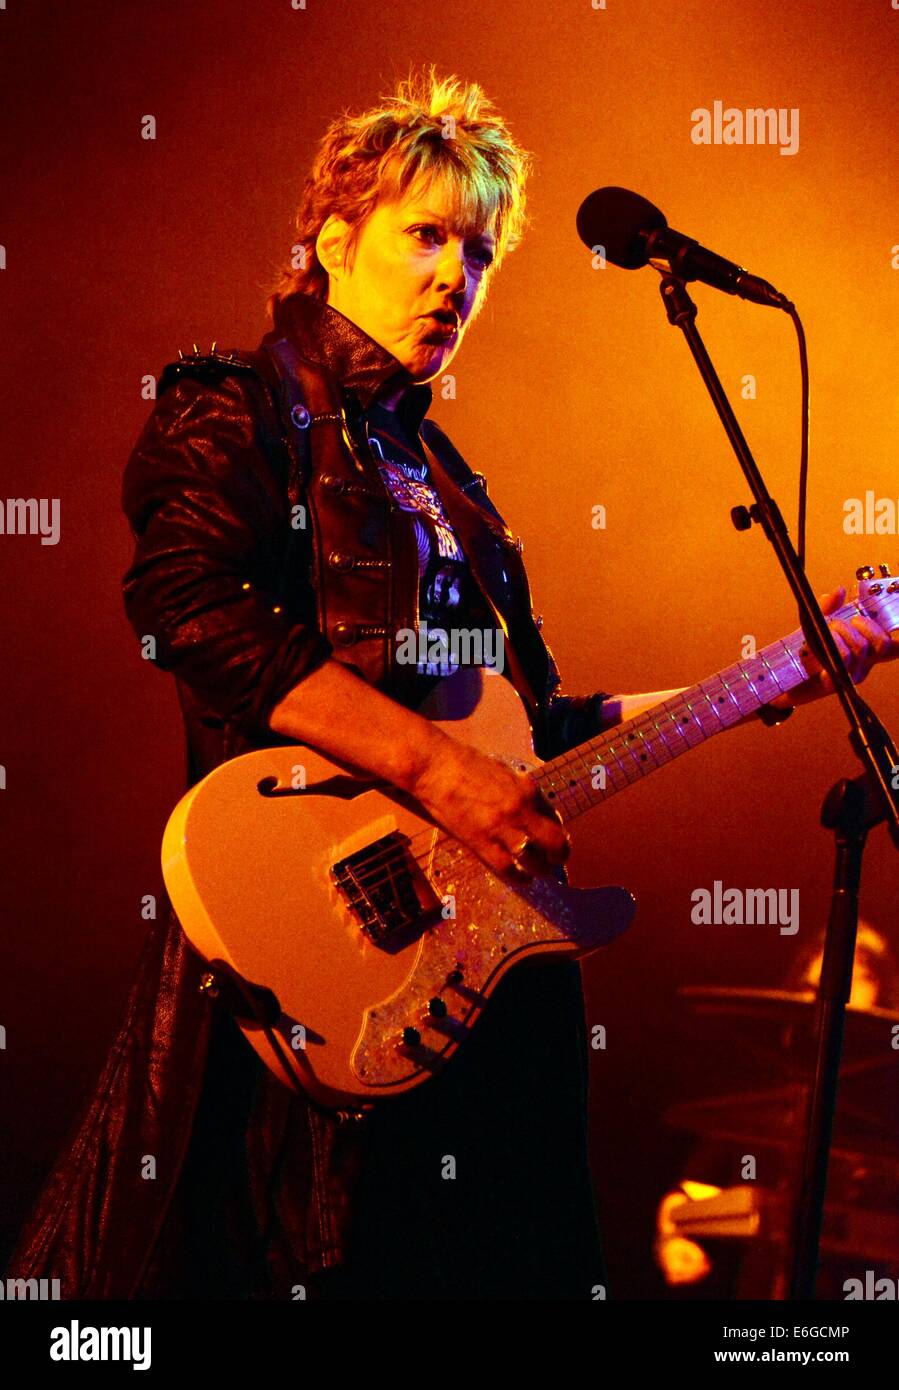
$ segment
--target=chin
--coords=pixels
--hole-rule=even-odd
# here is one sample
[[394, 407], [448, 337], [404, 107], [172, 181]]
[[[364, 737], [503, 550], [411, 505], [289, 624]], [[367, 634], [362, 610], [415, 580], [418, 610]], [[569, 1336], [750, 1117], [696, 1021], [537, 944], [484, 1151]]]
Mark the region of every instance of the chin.
[[417, 384], [423, 384], [430, 381], [439, 375], [452, 359], [453, 354], [441, 353], [431, 356], [424, 362], [419, 361], [408, 368]]

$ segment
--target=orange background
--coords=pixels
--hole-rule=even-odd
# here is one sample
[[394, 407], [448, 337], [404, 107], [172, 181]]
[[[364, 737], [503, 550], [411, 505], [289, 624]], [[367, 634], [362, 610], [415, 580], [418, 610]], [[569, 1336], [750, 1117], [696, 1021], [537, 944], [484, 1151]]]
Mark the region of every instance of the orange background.
[[[0, 226], [8, 266], [0, 276], [5, 495], [61, 498], [62, 542], [43, 548], [35, 537], [0, 537], [3, 607], [4, 981], [8, 1239], [36, 1191], [65, 1127], [93, 1083], [121, 1014], [145, 930], [139, 899], [160, 889], [157, 842], [183, 786], [182, 734], [171, 681], [149, 672], [123, 615], [119, 586], [131, 549], [118, 498], [122, 468], [148, 411], [140, 381], [193, 342], [254, 347], [265, 328], [263, 294], [291, 240], [291, 219], [315, 141], [338, 109], [368, 106], [414, 62], [480, 81], [535, 159], [529, 235], [501, 272], [455, 364], [458, 396], [433, 410], [523, 540], [535, 602], [569, 691], [634, 691], [688, 684], [737, 659], [744, 634], [764, 644], [798, 625], [793, 604], [762, 532], [735, 533], [728, 508], [750, 498], [681, 337], [666, 324], [653, 271], [594, 270], [573, 226], [580, 199], [603, 183], [635, 188], [662, 208], [672, 225], [769, 279], [796, 301], [808, 332], [813, 392], [807, 570], [818, 593], [850, 581], [858, 564], [899, 561], [897, 537], [846, 537], [842, 523], [846, 497], [899, 497], [895, 460], [897, 331], [895, 89], [899, 15], [888, 2], [608, 0], [608, 5], [454, 0], [450, 6], [313, 0], [300, 12], [284, 0], [193, 0], [189, 5], [13, 6], [2, 17], [8, 125], [2, 153], [9, 199]], [[832, 847], [817, 823], [822, 795], [837, 777], [856, 772], [835, 701], [800, 711], [782, 730], [753, 727], [718, 740], [582, 823], [574, 859], [575, 882], [623, 882], [638, 896], [639, 916], [629, 935], [586, 966], [589, 1022], [608, 1026], [608, 1050], [593, 1054], [594, 1167], [617, 1296], [654, 1293], [648, 1247], [652, 1208], [668, 1178], [659, 1109], [669, 1102], [670, 1000], [680, 984], [777, 985], [827, 909]], [[787, 318], [696, 287], [700, 326], [768, 483], [794, 527], [800, 434], [796, 343]], [[766, 927], [693, 927], [689, 894], [719, 878], [727, 886], [800, 888], [800, 938]], [[800, 150], [692, 144], [690, 112], [717, 100], [736, 107], [799, 107]], [[862, 909], [897, 946], [896, 856], [881, 831], [868, 848]], [[863, 691], [894, 731], [899, 725], [899, 666], [876, 671]], [[757, 377], [757, 401], [740, 399], [741, 377]], [[144, 114], [157, 118], [155, 142], [139, 137]], [[607, 507], [607, 529], [591, 528], [594, 504]]]

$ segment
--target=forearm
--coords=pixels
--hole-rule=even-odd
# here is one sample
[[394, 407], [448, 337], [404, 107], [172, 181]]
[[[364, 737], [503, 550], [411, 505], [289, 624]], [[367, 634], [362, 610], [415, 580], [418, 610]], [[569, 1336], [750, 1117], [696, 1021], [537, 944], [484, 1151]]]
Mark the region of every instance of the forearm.
[[271, 711], [270, 726], [274, 732], [312, 746], [326, 754], [382, 778], [407, 791], [411, 791], [447, 736], [429, 721], [383, 694], [333, 657], [302, 679]]

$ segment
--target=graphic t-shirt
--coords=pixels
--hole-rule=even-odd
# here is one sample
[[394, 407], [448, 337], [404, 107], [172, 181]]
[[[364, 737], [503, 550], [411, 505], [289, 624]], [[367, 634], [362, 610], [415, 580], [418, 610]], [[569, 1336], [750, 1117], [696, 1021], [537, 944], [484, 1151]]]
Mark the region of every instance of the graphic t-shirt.
[[[480, 645], [483, 664], [494, 665], [498, 649], [493, 622], [488, 616], [485, 600], [471, 573], [466, 557], [429, 475], [429, 468], [419, 441], [408, 436], [397, 416], [376, 401], [367, 413], [369, 443], [378, 460], [381, 476], [394, 501], [412, 516], [418, 551], [419, 573], [419, 634], [415, 643], [417, 671], [424, 677], [446, 676], [465, 664], [482, 664], [477, 658], [477, 642], [460, 643], [452, 637], [461, 630], [485, 633]], [[445, 642], [438, 634], [446, 634]]]

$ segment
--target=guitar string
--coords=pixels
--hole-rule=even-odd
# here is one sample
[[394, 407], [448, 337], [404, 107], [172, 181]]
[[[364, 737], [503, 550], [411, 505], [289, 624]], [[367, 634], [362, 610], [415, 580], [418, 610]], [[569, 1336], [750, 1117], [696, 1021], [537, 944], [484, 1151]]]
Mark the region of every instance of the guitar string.
[[[657, 721], [650, 717], [660, 706], [655, 706], [634, 717], [621, 726], [621, 730], [628, 729], [629, 733], [622, 738], [620, 730], [618, 739], [609, 743], [606, 751], [611, 752], [625, 779], [620, 785], [613, 786], [609, 794], [613, 794], [640, 779], [648, 772], [679, 755], [688, 748], [697, 745], [684, 743], [672, 750], [668, 744]], [[365, 892], [372, 892], [391, 881], [393, 870], [401, 866], [411, 858], [413, 862], [423, 868], [441, 846], [450, 841], [454, 841], [466, 856], [478, 857], [447, 832], [434, 827], [411, 836], [405, 849], [393, 846], [370, 855], [358, 862], [358, 867], [369, 872], [376, 867], [386, 871], [381, 878], [365, 883]], [[601, 734], [598, 740], [593, 740], [568, 751], [556, 760], [552, 760], [553, 773], [548, 782], [555, 798], [560, 801], [564, 798], [572, 799], [574, 793], [578, 791], [588, 795], [579, 778], [565, 787], [552, 790], [551, 783], [560, 774], [569, 770], [580, 764], [580, 773], [592, 774], [592, 767], [588, 767], [583, 753], [594, 743], [602, 740]], [[633, 750], [625, 746], [627, 739], [640, 734], [638, 746], [643, 747], [646, 742], [643, 735], [650, 730], [661, 740], [661, 744], [672, 756], [641, 769], [634, 755]], [[793, 660], [793, 647], [798, 651], [806, 646], [805, 637], [800, 629], [770, 646], [781, 648]], [[636, 779], [628, 777], [624, 766], [615, 751], [616, 744], [620, 745], [623, 752], [632, 758], [638, 775]], [[841, 619], [848, 615], [863, 611], [856, 600], [829, 615], [831, 619]], [[720, 726], [707, 732], [694, 715], [690, 721], [693, 728], [701, 734], [702, 741], [727, 727], [721, 720]], [[429, 840], [436, 830], [436, 837], [433, 842], [421, 855], [411, 850], [411, 846], [417, 841]], [[751, 680], [745, 676], [746, 684], [736, 689], [752, 689], [753, 696], [761, 708], [767, 702], [760, 700]], [[588, 797], [587, 807], [573, 807], [576, 814], [591, 808], [607, 798], [602, 796], [595, 802]], [[536, 782], [545, 773], [548, 764], [544, 764], [528, 774]], [[777, 684], [777, 679], [764, 657], [762, 652], [746, 661], [762, 660]], [[741, 671], [744, 663], [736, 663], [736, 669]], [[792, 687], [781, 688], [778, 693], [784, 693]], [[708, 679], [715, 681], [722, 672]], [[757, 679], [764, 679], [767, 672], [763, 672]], [[674, 721], [675, 717], [669, 710], [668, 717]], [[681, 727], [677, 721], [674, 728]], [[650, 740], [649, 751], [653, 752]], [[715, 708], [709, 700], [710, 708]]]
[[[642, 712], [624, 725], [630, 732], [608, 744], [607, 751], [611, 753], [624, 776], [624, 781], [610, 789], [609, 795], [633, 784], [649, 771], [661, 766], [695, 744], [680, 743], [672, 749], [656, 719], [650, 718], [657, 706]], [[357, 861], [357, 868], [369, 872], [376, 867], [387, 870], [381, 878], [369, 881], [364, 886], [366, 891], [374, 891], [390, 881], [392, 869], [402, 866], [411, 858], [413, 862], [423, 867], [441, 845], [456, 838], [436, 827], [417, 832], [409, 840], [405, 848], [393, 846], [377, 851]], [[576, 793], [587, 794], [582, 782], [583, 776], [592, 777], [594, 764], [586, 759], [585, 754], [594, 740], [566, 752], [557, 760], [553, 760], [553, 772], [547, 782], [556, 801], [573, 800]], [[653, 764], [641, 769], [635, 754], [635, 750], [626, 746], [628, 739], [634, 738], [640, 734], [639, 747], [648, 746], [644, 734], [649, 734], [648, 748], [654, 759]], [[552, 788], [552, 784], [561, 774], [578, 767], [580, 776], [566, 786]], [[703, 740], [729, 726], [723, 722], [708, 732], [694, 715], [691, 720], [692, 727], [702, 735]], [[652, 747], [652, 737], [660, 738], [661, 744], [671, 756], [661, 762], [656, 760]], [[420, 855], [416, 852], [409, 852], [414, 841], [429, 839], [436, 831], [436, 837], [432, 845]], [[633, 762], [633, 768], [638, 774], [637, 778], [629, 777], [625, 766], [615, 751], [617, 745]], [[586, 810], [608, 798], [601, 797], [596, 801], [588, 800], [587, 806], [563, 807], [576, 813]], [[545, 774], [547, 763], [528, 773], [536, 782]], [[669, 711], [666, 717], [675, 722], [675, 728], [681, 738], [687, 737], [680, 733], [681, 721]], [[799, 633], [795, 639], [801, 643], [805, 640]], [[790, 639], [783, 639], [785, 648]], [[748, 678], [743, 690], [749, 688]]]
[[[434, 855], [439, 845], [443, 844], [447, 841], [456, 838], [449, 835], [448, 832], [442, 832], [436, 827], [437, 831], [437, 835], [430, 847], [420, 856], [416, 853], [411, 854], [412, 861], [424, 869], [424, 864]], [[850, 612], [855, 608], [859, 614], [865, 612], [861, 607], [861, 600], [860, 595], [859, 594], [829, 617], [831, 619], [835, 618], [840, 619]], [[396, 850], [386, 851], [380, 851], [381, 855], [385, 856], [381, 867], [389, 866], [406, 861], [407, 857], [406, 851], [402, 850]], [[557, 771], [561, 772], [570, 767], [575, 763], [584, 759], [578, 757], [577, 750], [568, 750], [568, 754], [562, 755], [562, 759], [557, 762], [553, 760]], [[805, 636], [801, 629], [797, 629], [779, 642], [771, 645], [776, 646], [780, 646], [789, 652], [789, 645], [791, 641], [798, 640], [801, 646], [805, 646]], [[409, 839], [407, 849], [411, 850], [411, 845], [417, 840], [428, 838], [434, 833], [434, 829], [430, 829], [424, 831], [418, 832]], [[651, 714], [651, 709], [642, 713], [625, 723], [636, 732], [641, 732], [640, 743], [644, 742], [642, 734], [636, 720], [644, 717], [642, 716]], [[389, 881], [392, 875], [388, 872], [384, 876], [368, 887], [375, 888], [388, 881]], [[571, 785], [568, 789], [564, 789], [559, 793], [559, 797], [570, 794], [574, 789], [576, 783]], [[379, 857], [375, 856], [366, 861], [362, 860], [363, 864], [367, 863], [370, 867], [378, 863]], [[540, 774], [541, 768], [528, 774], [535, 782]], [[369, 443], [369, 450], [371, 454], [371, 440], [368, 429], [368, 422], [366, 418], [366, 437]], [[653, 724], [662, 741], [662, 744], [667, 747], [664, 737], [657, 725]], [[703, 737], [703, 741], [708, 736], [699, 724], [699, 731]], [[588, 797], [588, 806], [581, 809], [588, 809], [595, 804], [601, 804], [598, 802], [591, 802]], [[466, 849], [466, 847], [460, 845], [464, 853], [473, 855], [474, 852]], [[683, 744], [673, 756], [677, 756], [680, 752], [685, 751]], [[356, 448], [354, 447], [351, 451], [358, 460]], [[609, 744], [609, 751], [614, 752], [614, 744]], [[779, 684], [772, 670], [771, 674], [774, 678], [776, 684]], [[758, 707], [762, 707], [766, 702], [761, 700]], [[752, 688], [752, 683], [747, 676], [748, 685]], [[620, 761], [615, 754], [615, 760], [621, 766]], [[630, 781], [626, 780], [624, 785], [632, 785]], [[741, 664], [737, 662], [737, 670], [741, 669]], [[718, 729], [713, 729], [712, 733], [720, 732]], [[757, 698], [756, 693], [753, 687], [753, 696]], [[350, 443], [356, 443], [352, 439], [350, 435]], [[722, 722], [721, 728], [727, 727]], [[655, 766], [661, 766], [657, 762]], [[617, 786], [613, 792], [618, 790]], [[784, 693], [782, 690], [777, 693]], [[710, 703], [710, 707], [714, 708]]]
[[[662, 731], [657, 720], [650, 718], [657, 706], [646, 710], [622, 727], [631, 730], [622, 738], [620, 730], [619, 737], [608, 745], [607, 751], [611, 752], [625, 779], [623, 783], [612, 787], [610, 795], [637, 780], [648, 772], [696, 744], [679, 744], [673, 752]], [[423, 866], [440, 845], [455, 838], [435, 827], [417, 833], [410, 838], [407, 849], [400, 849], [394, 846], [376, 852], [359, 861], [358, 867], [369, 872], [376, 866], [390, 870], [407, 862], [410, 857], [417, 864]], [[585, 750], [591, 748], [589, 743], [568, 751], [558, 761], [554, 760], [553, 773], [549, 780], [549, 786], [562, 773], [580, 764], [580, 772], [591, 774], [593, 769], [589, 767], [585, 757]], [[646, 746], [645, 733], [650, 733], [649, 752], [653, 753], [654, 763], [644, 768], [640, 767], [632, 749], [626, 746], [628, 740], [640, 734], [639, 747]], [[553, 794], [560, 800], [567, 798], [570, 802], [577, 791], [587, 794], [580, 777], [567, 786], [553, 789]], [[805, 644], [804, 634], [796, 632], [772, 646], [781, 646], [792, 657], [791, 643], [799, 651]], [[429, 839], [437, 830], [437, 834], [433, 844], [422, 856], [407, 852], [415, 840]], [[661, 744], [672, 756], [661, 763], [656, 760], [652, 747], [652, 736], [656, 736], [661, 740]], [[638, 778], [628, 777], [626, 766], [615, 752], [616, 744], [633, 760], [633, 767], [639, 774]], [[694, 715], [691, 720], [692, 727], [701, 734], [703, 740], [727, 727], [721, 720], [718, 727], [707, 732]], [[388, 872], [379, 879], [372, 880], [364, 886], [371, 892], [390, 881], [391, 874]], [[576, 814], [593, 806], [606, 798], [601, 798], [595, 802], [589, 799], [587, 805], [573, 807]], [[529, 774], [537, 781], [545, 772], [546, 763]], [[745, 690], [753, 685], [750, 679], [745, 677], [746, 685], [737, 688]], [[675, 728], [680, 734], [680, 721], [675, 722]], [[675, 721], [675, 715], [668, 711], [668, 717]], [[757, 693], [753, 688], [753, 698], [758, 701]], [[831, 616], [841, 616], [845, 610], [840, 609], [839, 613]], [[775, 675], [766, 661], [767, 670]], [[766, 673], [762, 673], [758, 679], [764, 679]], [[766, 702], [759, 700], [759, 706]], [[710, 708], [715, 709], [710, 700]], [[747, 711], [740, 711], [742, 716]], [[739, 710], [739, 704], [734, 707]]]
[[[426, 862], [433, 857], [439, 846], [455, 838], [445, 831], [441, 832], [437, 826], [417, 833], [410, 838], [406, 850], [387, 850], [379, 852], [380, 855], [370, 856], [368, 860], [362, 860], [363, 865], [367, 864], [369, 868], [378, 865], [382, 868], [405, 862], [407, 859], [407, 851], [411, 851], [412, 844], [417, 840], [422, 840], [430, 837], [437, 830], [436, 838], [427, 850], [420, 857], [416, 852], [412, 852], [410, 858], [423, 869]], [[575, 763], [579, 762], [583, 763], [583, 757], [578, 755], [578, 749], [570, 750], [562, 756], [560, 760], [551, 760], [555, 765], [555, 770], [560, 773], [572, 767]], [[847, 614], [852, 613], [854, 608], [860, 614], [865, 612], [861, 606], [861, 595], [856, 595], [848, 603], [831, 615], [829, 615], [830, 620], [835, 618], [841, 619]], [[801, 647], [805, 645], [805, 636], [801, 629], [797, 629], [779, 642], [772, 644], [774, 646], [781, 646], [791, 657], [790, 646], [791, 642], [798, 641]], [[641, 726], [637, 722], [638, 719], [642, 719], [646, 716], [651, 715], [653, 709], [650, 709], [633, 718], [625, 722], [625, 726], [630, 726], [630, 729], [635, 732], [640, 732], [640, 745], [644, 743]], [[381, 878], [368, 886], [372, 890], [380, 886], [384, 883], [390, 881], [392, 875], [389, 871]], [[574, 790], [577, 783], [570, 785], [568, 789], [562, 789], [559, 794], [559, 798], [569, 795]], [[650, 721], [661, 739], [663, 746], [667, 747], [664, 736], [655, 721]], [[476, 858], [473, 851], [469, 850], [459, 842], [456, 841], [464, 855]], [[697, 725], [703, 741], [709, 736], [698, 721], [692, 721]], [[616, 762], [621, 766], [620, 760], [614, 752], [615, 743], [610, 743], [608, 747], [608, 751], [612, 752]], [[541, 773], [542, 769], [538, 769], [528, 774], [535, 782]], [[679, 753], [685, 751], [685, 745], [681, 745], [676, 752], [672, 754], [672, 758], [678, 756]], [[368, 422], [366, 418], [366, 436], [369, 442], [369, 450], [371, 454], [371, 441], [368, 432]], [[752, 683], [747, 676], [747, 682], [749, 687], [753, 689], [753, 697], [757, 698], [756, 690], [752, 687]], [[580, 809], [588, 809], [595, 804], [600, 804], [600, 802], [591, 802], [588, 796], [588, 806]], [[357, 450], [354, 446], [351, 451], [358, 460]], [[625, 777], [625, 781], [623, 785], [632, 785], [631, 781]], [[778, 683], [773, 671], [770, 671], [777, 685]], [[762, 707], [766, 702], [761, 700], [758, 707]], [[710, 732], [713, 734], [720, 731], [719, 729], [714, 729]], [[351, 434], [349, 442], [355, 444]], [[741, 664], [737, 662], [737, 669], [741, 670]], [[614, 786], [613, 793], [620, 789]], [[721, 722], [721, 729], [727, 727]], [[801, 661], [797, 664], [801, 667]], [[724, 673], [716, 673], [721, 676]], [[656, 767], [662, 765], [656, 763]], [[710, 702], [710, 707], [714, 709]], [[663, 702], [664, 705], [669, 702]], [[596, 740], [592, 740], [588, 742], [593, 742]], [[378, 863], [381, 858], [382, 862]], [[600, 801], [604, 799], [600, 797]], [[627, 752], [632, 751], [628, 749]]]

